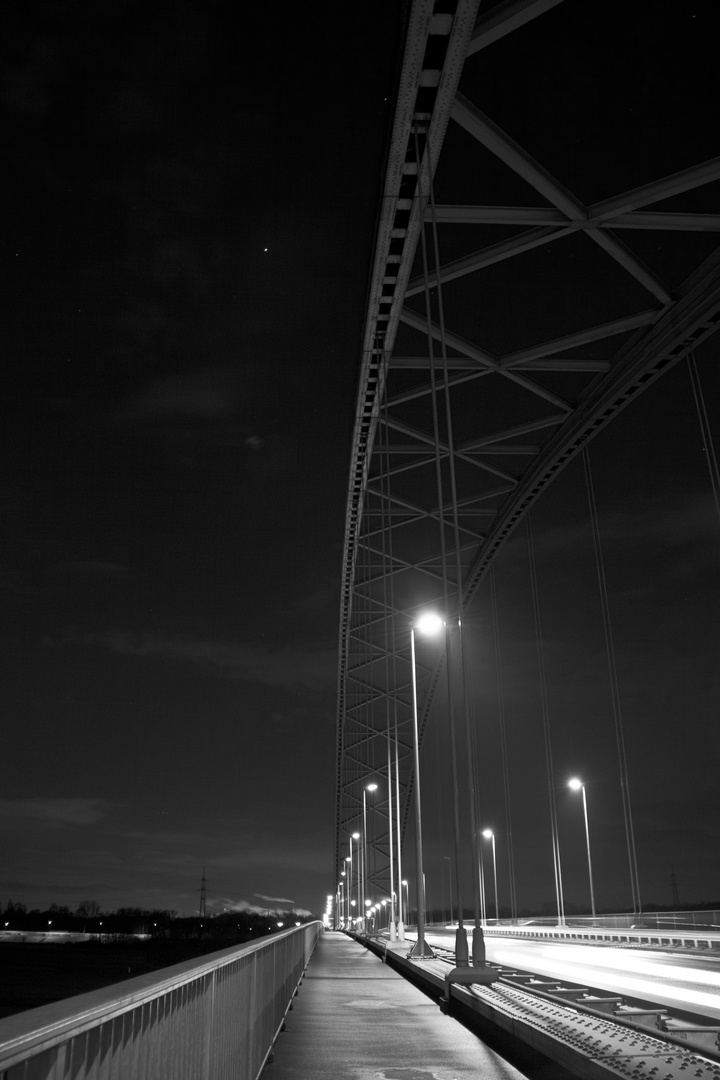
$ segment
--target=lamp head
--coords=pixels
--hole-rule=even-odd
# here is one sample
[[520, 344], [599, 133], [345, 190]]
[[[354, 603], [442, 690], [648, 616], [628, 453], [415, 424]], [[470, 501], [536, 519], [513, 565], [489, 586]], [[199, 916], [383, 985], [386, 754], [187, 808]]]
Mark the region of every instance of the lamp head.
[[577, 778], [573, 778], [569, 780], [568, 785], [572, 790], [577, 791], [582, 789], [583, 785], [582, 781]]
[[488, 828], [483, 830], [482, 835], [487, 839], [491, 839], [494, 835], [492, 831]]
[[366, 790], [371, 792], [377, 790], [378, 786], [375, 782], [370, 784], [366, 785]]
[[438, 615], [434, 613], [425, 613], [419, 617], [415, 624], [414, 628], [419, 632], [425, 635], [431, 636], [440, 632], [444, 625], [443, 619]]
[[360, 834], [359, 832], [355, 832], [352, 834], [352, 838], [357, 840], [358, 839], [360, 838]]

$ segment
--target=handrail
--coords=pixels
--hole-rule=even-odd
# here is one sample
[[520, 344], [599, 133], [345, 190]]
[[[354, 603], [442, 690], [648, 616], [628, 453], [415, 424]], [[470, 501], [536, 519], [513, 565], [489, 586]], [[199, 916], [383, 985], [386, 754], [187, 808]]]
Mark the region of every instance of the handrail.
[[267, 1060], [322, 929], [321, 922], [312, 922], [237, 948], [230, 948], [95, 991], [12, 1016], [0, 1021], [0, 1075], [3, 1080], [72, 1076], [74, 1080], [93, 1080], [108, 1076], [147, 1080], [256, 1080]]

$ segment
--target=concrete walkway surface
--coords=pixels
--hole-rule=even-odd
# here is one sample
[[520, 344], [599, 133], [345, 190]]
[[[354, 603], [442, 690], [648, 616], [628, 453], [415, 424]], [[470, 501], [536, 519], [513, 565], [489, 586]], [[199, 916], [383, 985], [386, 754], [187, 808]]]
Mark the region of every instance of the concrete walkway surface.
[[263, 1071], [263, 1080], [458, 1080], [471, 1077], [486, 1080], [519, 1080], [523, 1075], [452, 1018], [441, 1013], [438, 1005], [362, 945], [338, 932], [326, 932], [321, 936], [287, 1020], [287, 1030], [277, 1038], [274, 1061]]

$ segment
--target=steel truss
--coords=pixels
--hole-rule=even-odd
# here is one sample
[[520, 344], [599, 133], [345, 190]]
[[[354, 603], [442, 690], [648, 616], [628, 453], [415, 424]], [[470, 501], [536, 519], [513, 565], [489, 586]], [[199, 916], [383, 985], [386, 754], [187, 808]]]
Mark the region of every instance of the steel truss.
[[[492, 100], [503, 103], [503, 85], [512, 99], [504, 111], [523, 129], [523, 95], [511, 90], [530, 57], [560, 38], [564, 49], [579, 50], [592, 29], [594, 4], [577, 6], [552, 0], [505, 0], [478, 17], [478, 0], [460, 0], [457, 6], [414, 0], [410, 11], [380, 211], [364, 334], [347, 502], [339, 648], [335, 870], [338, 876], [347, 852], [347, 837], [361, 822], [364, 784], [379, 777], [382, 787], [374, 812], [371, 876], [388, 895], [388, 731], [393, 770], [397, 746], [402, 820], [406, 821], [412, 788], [409, 624], [422, 607], [443, 604], [443, 574], [454, 600], [466, 610], [498, 551], [528, 510], [567, 463], [653, 381], [714, 333], [720, 322], [720, 156], [686, 163], [679, 146], [676, 171], [636, 185], [637, 163], [616, 161], [599, 171], [634, 185], [585, 204], [559, 177], [573, 167], [572, 151], [542, 164], [483, 110], [483, 88], [500, 81]], [[421, 738], [444, 668], [435, 653], [420, 657], [419, 680]], [[448, 388], [454, 431], [433, 428], [432, 398], [443, 398], [443, 379]], [[425, 273], [420, 256], [422, 228], [432, 255]], [[593, 190], [592, 176], [578, 172], [572, 186]], [[677, 258], [658, 257], [671, 236]], [[556, 152], [558, 139], [544, 140], [541, 130], [536, 143]], [[456, 489], [451, 497], [448, 479], [452, 456]], [[439, 265], [432, 260], [433, 234], [438, 237]], [[477, 203], [467, 204], [467, 191], [476, 192]]]

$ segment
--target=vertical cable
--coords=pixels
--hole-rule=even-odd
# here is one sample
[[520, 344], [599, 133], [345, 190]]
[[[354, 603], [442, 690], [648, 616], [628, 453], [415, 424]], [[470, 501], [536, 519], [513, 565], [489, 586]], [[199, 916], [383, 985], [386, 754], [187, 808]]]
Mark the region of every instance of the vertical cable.
[[539, 604], [539, 598], [530, 511], [526, 515], [526, 524], [535, 628], [540, 678], [541, 700], [551, 823], [553, 858], [558, 916], [561, 925], [565, 922], [557, 817], [556, 799], [550, 728], [550, 723], [542, 633]]
[[588, 449], [585, 444], [582, 451], [592, 531], [607, 657], [615, 731], [620, 773], [620, 781], [629, 865], [633, 910], [636, 915], [642, 910], [641, 903], [627, 764], [619, 686], [610, 612], [609, 599], [604, 566], [598, 516]]
[[[478, 814], [476, 791], [474, 736], [468, 705], [468, 689], [466, 647], [464, 627], [461, 550], [455, 465], [454, 444], [443, 299], [440, 269], [440, 261], [433, 179], [429, 143], [427, 149], [428, 182], [436, 282], [443, 379], [446, 430], [451, 496], [457, 596], [457, 614], [462, 700], [465, 726], [469, 806], [471, 829], [471, 848], [475, 918], [476, 926], [479, 920], [481, 899], [483, 895], [479, 849]], [[426, 294], [428, 298], [428, 337], [432, 337], [429, 306], [429, 286], [426, 273]]]
[[[436, 482], [438, 501], [438, 514], [440, 530], [441, 562], [444, 606], [446, 620], [449, 613], [449, 595], [447, 575], [447, 561], [445, 537], [443, 484], [440, 451], [440, 440], [434, 355], [431, 327], [430, 293], [423, 204], [420, 217], [421, 223], [420, 231], [425, 293], [426, 316], [428, 328], [428, 343], [435, 457]], [[460, 828], [457, 764], [457, 746], [452, 686], [451, 648], [449, 630], [446, 623], [445, 641], [446, 649], [446, 666], [448, 693], [448, 706], [451, 749], [453, 789], [455, 871], [459, 930], [463, 930], [463, 915], [459, 844]], [[414, 128], [415, 152], [419, 175], [420, 159], [417, 124]]]
[[511, 917], [514, 923], [517, 919], [517, 910], [514, 853], [513, 846], [509, 768], [506, 723], [499, 634], [499, 623], [494, 565], [490, 566], [490, 576], [491, 603], [494, 632], [496, 672], [498, 691], [498, 705], [501, 741], [501, 752], [504, 788], [505, 811], [509, 873], [509, 882]]
[[713, 438], [709, 422], [701, 383], [699, 377], [694, 351], [692, 349], [688, 354], [688, 368], [704, 447], [717, 514], [720, 520], [720, 476]]
[[387, 768], [388, 782], [389, 889], [390, 895], [390, 925], [395, 928], [394, 846], [393, 831], [393, 791], [390, 689], [392, 684], [390, 678], [390, 657], [389, 624], [391, 617], [391, 612], [388, 606], [388, 577], [392, 581], [393, 568], [387, 557], [386, 544], [392, 526], [390, 500], [390, 468], [389, 429], [387, 423], [387, 372], [385, 378], [385, 394], [383, 406], [385, 423], [380, 425], [385, 437], [384, 452], [381, 456], [381, 534], [382, 538], [381, 545], [384, 571], [383, 579], [384, 633], [385, 656]]
[[[397, 638], [396, 615], [394, 593], [392, 520], [390, 503], [389, 480], [388, 475], [388, 542], [387, 551], [390, 570], [389, 586], [391, 622], [392, 661], [393, 712], [394, 716], [395, 776], [396, 833], [397, 851], [398, 913], [398, 926], [402, 928], [403, 920], [402, 873], [402, 850], [400, 800], [399, 729], [398, 731], [396, 642]], [[389, 463], [389, 429], [387, 411], [387, 393], [386, 391], [383, 406], [386, 435], [386, 458]]]

